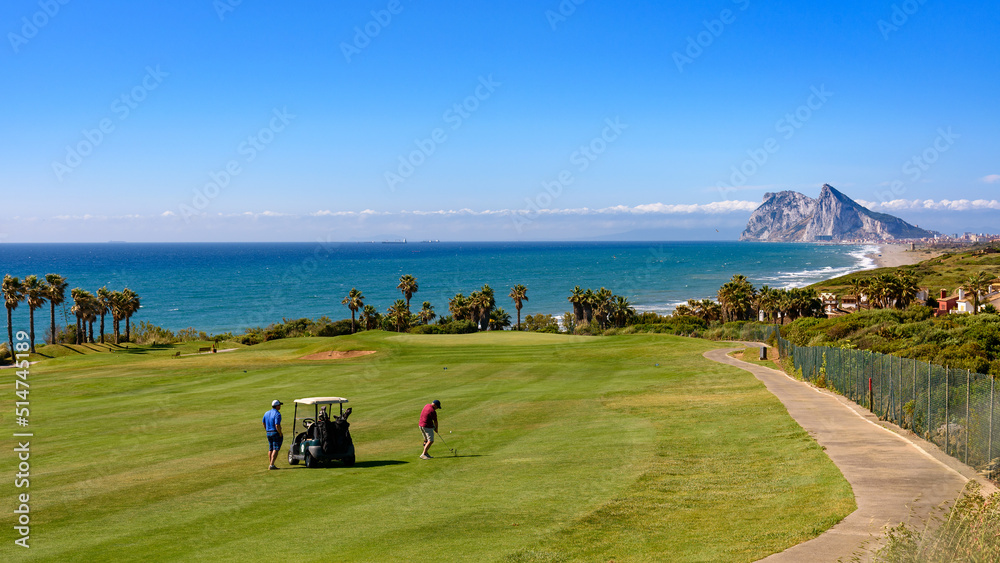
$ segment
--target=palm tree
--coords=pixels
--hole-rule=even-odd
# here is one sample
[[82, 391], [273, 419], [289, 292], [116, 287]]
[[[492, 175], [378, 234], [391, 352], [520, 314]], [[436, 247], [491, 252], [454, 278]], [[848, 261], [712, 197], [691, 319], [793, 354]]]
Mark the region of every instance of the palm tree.
[[83, 320], [86, 314], [87, 304], [87, 292], [81, 288], [75, 288], [71, 290], [71, 297], [74, 303], [70, 310], [76, 317], [76, 333], [75, 344], [79, 345], [85, 342], [85, 328]]
[[722, 310], [722, 321], [726, 322], [734, 320], [734, 310], [736, 309], [737, 293], [737, 286], [731, 282], [727, 282], [721, 286], [717, 294], [717, 298]]
[[755, 307], [759, 313], [763, 312], [765, 317], [768, 321], [772, 321], [777, 309], [778, 293], [768, 286], [764, 284], [757, 295], [755, 301]]
[[717, 295], [720, 304], [722, 308], [723, 320], [727, 322], [731, 321], [748, 320], [753, 312], [753, 305], [757, 294], [756, 290], [742, 274], [735, 274], [732, 279], [721, 287]]
[[34, 311], [39, 308], [45, 303], [46, 297], [46, 285], [44, 281], [40, 281], [35, 275], [30, 275], [25, 277], [23, 284], [23, 291], [25, 299], [29, 307], [29, 330], [30, 352], [35, 353]]
[[93, 325], [100, 314], [101, 305], [99, 299], [87, 291], [86, 297], [84, 315], [84, 320], [88, 330], [90, 344], [95, 342], [94, 335]]
[[511, 316], [505, 312], [503, 308], [496, 308], [491, 311], [489, 318], [489, 330], [503, 330], [510, 326]]
[[687, 304], [678, 308], [679, 314], [687, 314], [696, 316], [710, 323], [722, 319], [722, 310], [720, 305], [711, 299], [704, 299], [699, 301], [693, 300], [688, 300]]
[[105, 316], [111, 309], [111, 299], [112, 293], [108, 290], [106, 286], [103, 286], [97, 290], [96, 296], [98, 304], [98, 310], [100, 317], [100, 343], [105, 344]]
[[462, 294], [458, 292], [449, 302], [449, 311], [456, 320], [464, 319], [469, 314], [469, 300]]
[[120, 321], [124, 318], [127, 307], [126, 297], [123, 292], [113, 291], [110, 296], [111, 312], [113, 323], [114, 344], [118, 345], [120, 341]]
[[594, 312], [594, 305], [596, 302], [596, 294], [588, 288], [584, 293], [581, 303], [583, 310], [584, 321], [589, 323], [593, 320]]
[[421, 322], [425, 325], [431, 321], [437, 316], [432, 305], [429, 301], [422, 302], [422, 307], [417, 315]]
[[64, 277], [58, 274], [47, 274], [45, 277], [47, 285], [46, 288], [47, 298], [50, 304], [51, 332], [51, 344], [55, 343], [57, 334], [55, 320], [55, 306], [63, 303], [65, 299], [65, 290], [68, 284]]
[[628, 322], [636, 313], [635, 309], [631, 305], [628, 299], [623, 296], [616, 296], [613, 302], [611, 302], [611, 318], [617, 327], [624, 327]]
[[24, 291], [22, 282], [17, 277], [13, 277], [8, 274], [4, 278], [2, 284], [2, 291], [7, 311], [8, 336], [9, 350], [12, 362], [15, 360], [15, 350], [13, 342], [13, 334], [12, 313], [24, 298]]
[[470, 295], [467, 301], [467, 313], [470, 321], [476, 324], [478, 330], [479, 319], [483, 308], [483, 297], [480, 291], [473, 291]]
[[518, 284], [511, 288], [509, 296], [514, 302], [516, 310], [517, 320], [516, 330], [522, 330], [520, 319], [520, 315], [523, 304], [524, 301], [528, 301], [526, 285]]
[[481, 330], [488, 330], [489, 327], [490, 315], [496, 305], [494, 290], [488, 284], [484, 284], [480, 291], [480, 302], [481, 306], [479, 312], [479, 317], [473, 321], [478, 321]]
[[364, 307], [364, 297], [361, 291], [357, 290], [356, 288], [352, 288], [347, 296], [342, 300], [342, 304], [347, 305], [351, 312], [352, 318], [352, 335], [355, 331], [355, 315], [358, 310]]
[[582, 322], [584, 318], [583, 302], [585, 298], [585, 291], [579, 287], [581, 286], [575, 286], [572, 291], [568, 299], [572, 304], [576, 321], [578, 324]]
[[611, 323], [611, 317], [614, 311], [614, 302], [616, 297], [611, 290], [601, 287], [596, 294], [598, 300], [597, 307], [598, 318], [601, 325], [603, 327]]
[[122, 290], [125, 300], [124, 316], [126, 324], [125, 335], [125, 340], [130, 342], [130, 320], [131, 316], [138, 312], [141, 307], [141, 300], [138, 294], [128, 288]]
[[373, 305], [365, 305], [362, 310], [361, 316], [361, 320], [364, 325], [366, 330], [373, 330], [379, 326], [380, 320], [380, 315], [377, 310]]
[[418, 292], [418, 284], [416, 278], [411, 275], [402, 275], [397, 286], [397, 287], [403, 294], [405, 298], [405, 303], [407, 311], [409, 311], [409, 306], [412, 295]]
[[[862, 295], [865, 295], [868, 289], [870, 279], [857, 277], [850, 280], [850, 286], [856, 300], [856, 310], [861, 310]], [[870, 296], [868, 301], [870, 304]]]
[[963, 286], [966, 291], [971, 294], [973, 306], [972, 311], [973, 314], [978, 314], [979, 310], [979, 299], [980, 295], [988, 292], [990, 283], [995, 279], [984, 271], [980, 271], [968, 278]]
[[402, 327], [408, 319], [410, 313], [404, 300], [401, 299], [396, 301], [393, 305], [388, 308], [387, 313], [390, 319], [394, 322], [397, 332], [402, 332]]
[[920, 290], [916, 279], [911, 272], [901, 272], [897, 277], [898, 282], [897, 284], [898, 296], [897, 305], [901, 308], [907, 308], [912, 304]]

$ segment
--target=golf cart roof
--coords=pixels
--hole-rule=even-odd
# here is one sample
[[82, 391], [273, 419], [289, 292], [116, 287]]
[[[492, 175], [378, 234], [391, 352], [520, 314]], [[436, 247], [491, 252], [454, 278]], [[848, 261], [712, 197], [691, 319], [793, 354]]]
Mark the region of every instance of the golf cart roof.
[[347, 403], [348, 399], [340, 397], [312, 397], [310, 398], [294, 399], [295, 403], [311, 405], [318, 404], [338, 404]]

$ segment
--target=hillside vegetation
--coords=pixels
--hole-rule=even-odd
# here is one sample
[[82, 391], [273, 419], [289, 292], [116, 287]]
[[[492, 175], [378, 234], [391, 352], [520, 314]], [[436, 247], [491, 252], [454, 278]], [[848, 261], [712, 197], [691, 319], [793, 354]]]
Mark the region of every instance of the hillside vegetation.
[[916, 359], [940, 365], [970, 370], [975, 372], [1000, 376], [1000, 315], [982, 314], [978, 315], [958, 314], [935, 318], [930, 307], [915, 305], [905, 310], [890, 309], [866, 310], [831, 319], [811, 318], [800, 319], [782, 328], [783, 335], [797, 345], [848, 347]]
[[919, 286], [930, 289], [932, 297], [938, 297], [940, 289], [946, 289], [950, 295], [971, 277], [980, 272], [995, 275], [1000, 274], [1000, 249], [994, 246], [987, 246], [964, 251], [947, 253], [916, 264], [892, 268], [881, 268], [863, 271], [835, 278], [814, 284], [808, 287], [823, 292], [831, 292], [843, 295], [852, 293], [851, 284], [853, 280], [874, 278], [881, 274], [906, 273], [912, 275]]

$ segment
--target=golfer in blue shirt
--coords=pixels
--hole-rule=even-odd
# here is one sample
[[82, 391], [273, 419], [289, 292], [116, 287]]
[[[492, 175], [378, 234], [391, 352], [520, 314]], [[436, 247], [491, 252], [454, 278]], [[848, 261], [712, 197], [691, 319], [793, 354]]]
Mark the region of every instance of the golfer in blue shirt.
[[264, 414], [262, 422], [266, 433], [269, 446], [269, 470], [274, 470], [278, 469], [275, 464], [283, 439], [283, 434], [281, 426], [281, 419], [280, 408], [282, 404], [279, 400], [272, 401], [272, 409], [268, 411]]

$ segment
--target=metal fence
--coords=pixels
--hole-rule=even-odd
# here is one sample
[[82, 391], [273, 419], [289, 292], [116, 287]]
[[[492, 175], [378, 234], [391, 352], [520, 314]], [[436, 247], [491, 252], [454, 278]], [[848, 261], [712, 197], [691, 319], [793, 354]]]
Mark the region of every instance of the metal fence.
[[999, 453], [1000, 441], [994, 440], [994, 431], [1000, 431], [1000, 423], [996, 419], [1000, 411], [993, 377], [964, 370], [934, 365], [924, 362], [860, 350], [825, 347], [808, 347], [798, 346], [781, 337], [776, 327], [760, 327], [759, 341], [765, 341], [775, 334], [780, 356], [792, 358], [796, 372], [804, 379], [828, 388], [869, 409], [880, 418], [912, 431], [937, 445], [948, 454], [976, 468], [983, 468]]

